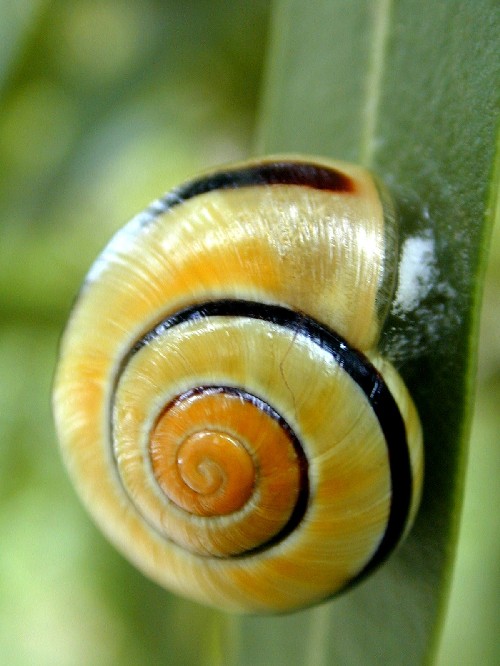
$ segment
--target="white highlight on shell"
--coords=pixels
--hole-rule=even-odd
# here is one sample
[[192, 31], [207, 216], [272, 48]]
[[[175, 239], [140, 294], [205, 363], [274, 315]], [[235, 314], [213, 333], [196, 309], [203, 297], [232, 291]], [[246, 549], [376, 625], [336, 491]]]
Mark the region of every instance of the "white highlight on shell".
[[123, 256], [127, 257], [130, 250], [132, 250], [136, 242], [136, 237], [143, 232], [143, 228], [155, 218], [159, 214], [165, 210], [165, 205], [161, 199], [157, 199], [145, 210], [135, 216], [123, 227], [116, 232], [89, 270], [86, 279], [86, 283], [91, 283], [99, 280], [111, 262], [115, 261], [119, 256]]
[[435, 242], [432, 234], [429, 230], [423, 234], [407, 238], [402, 247], [399, 268], [399, 279], [396, 294], [392, 308], [393, 314], [400, 314], [415, 310], [435, 285], [437, 277], [437, 269], [435, 251]]

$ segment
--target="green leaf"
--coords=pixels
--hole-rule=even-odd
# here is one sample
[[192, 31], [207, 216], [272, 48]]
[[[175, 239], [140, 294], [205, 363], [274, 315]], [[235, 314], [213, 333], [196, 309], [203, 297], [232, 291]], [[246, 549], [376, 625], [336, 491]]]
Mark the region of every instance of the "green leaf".
[[276, 5], [258, 143], [260, 152], [296, 152], [329, 156], [364, 163], [381, 176], [393, 191], [401, 216], [401, 242], [425, 238], [434, 252], [433, 285], [412, 311], [395, 311], [388, 321], [383, 336], [383, 349], [398, 362], [419, 409], [425, 432], [426, 476], [423, 501], [415, 527], [406, 542], [383, 568], [357, 589], [321, 607], [286, 618], [245, 619], [240, 622], [240, 664], [419, 664], [433, 660], [444, 616], [455, 551], [471, 413], [471, 397], [475, 373], [478, 318], [487, 241], [498, 200], [499, 153], [496, 133], [498, 118], [500, 12], [496, 1], [366, 1], [288, 0]]

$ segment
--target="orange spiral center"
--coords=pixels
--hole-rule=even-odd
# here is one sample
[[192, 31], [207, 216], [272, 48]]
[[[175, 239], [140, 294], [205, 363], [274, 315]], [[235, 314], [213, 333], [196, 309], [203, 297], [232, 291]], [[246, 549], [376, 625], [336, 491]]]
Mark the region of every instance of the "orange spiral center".
[[[205, 536], [202, 547], [219, 554], [231, 554], [253, 550], [274, 539], [289, 523], [303, 494], [304, 469], [293, 434], [283, 421], [260, 401], [233, 389], [208, 387], [192, 391], [178, 397], [164, 409], [157, 420], [150, 437], [149, 452], [154, 476], [159, 486], [171, 502], [190, 514], [204, 518], [221, 517], [243, 512], [234, 527], [239, 543], [226, 543], [227, 537], [210, 528], [210, 546], [206, 546]], [[194, 527], [191, 548], [198, 549], [199, 534]]]
[[228, 434], [210, 430], [205, 430], [188, 435], [179, 446], [175, 454], [168, 425], [172, 414], [168, 418], [163, 417], [155, 430], [151, 443], [151, 454], [154, 472], [160, 486], [170, 499], [189, 512], [203, 516], [224, 515], [229, 514], [241, 508], [251, 496], [255, 480], [254, 464], [250, 455], [241, 443]]

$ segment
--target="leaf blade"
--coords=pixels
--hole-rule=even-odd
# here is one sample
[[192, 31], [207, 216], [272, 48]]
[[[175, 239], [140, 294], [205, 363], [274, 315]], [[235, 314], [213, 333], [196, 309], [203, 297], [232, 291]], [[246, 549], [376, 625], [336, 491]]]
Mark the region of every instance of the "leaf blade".
[[[492, 223], [492, 201], [498, 193], [498, 153], [495, 137], [498, 115], [499, 67], [495, 56], [500, 16], [494, 2], [417, 3], [413, 0], [347, 3], [318, 1], [306, 4], [294, 1], [277, 3], [274, 22], [271, 64], [263, 99], [258, 145], [262, 152], [303, 152], [353, 160], [372, 166], [388, 183], [395, 194], [402, 217], [402, 240], [430, 236], [437, 266], [433, 287], [416, 311], [390, 317], [383, 338], [384, 351], [398, 361], [415, 396], [426, 430], [427, 470], [426, 490], [420, 515], [412, 535], [386, 566], [364, 585], [321, 610], [329, 619], [320, 639], [331, 663], [417, 664], [433, 657], [445, 608], [456, 543], [471, 414], [478, 318], [486, 246]], [[277, 641], [286, 643], [285, 633], [293, 637], [295, 620], [281, 626], [244, 619], [242, 629]], [[314, 610], [300, 614], [314, 636]], [[294, 663], [303, 663], [304, 656], [298, 645]]]

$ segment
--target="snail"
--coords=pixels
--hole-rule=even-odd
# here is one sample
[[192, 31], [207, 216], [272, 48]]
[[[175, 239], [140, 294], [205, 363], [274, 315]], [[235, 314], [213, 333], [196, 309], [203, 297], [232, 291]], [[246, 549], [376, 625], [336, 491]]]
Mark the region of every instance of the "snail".
[[84, 503], [109, 539], [145, 573], [169, 590], [229, 611], [282, 613], [313, 605], [352, 586], [384, 561], [409, 530], [418, 508], [423, 476], [422, 432], [416, 408], [397, 370], [376, 351], [382, 325], [391, 302], [397, 271], [397, 222], [389, 196], [367, 170], [349, 164], [309, 158], [282, 156], [242, 163], [201, 177], [169, 192], [117, 232], [89, 271], [63, 334], [53, 396], [55, 419], [64, 460]]

